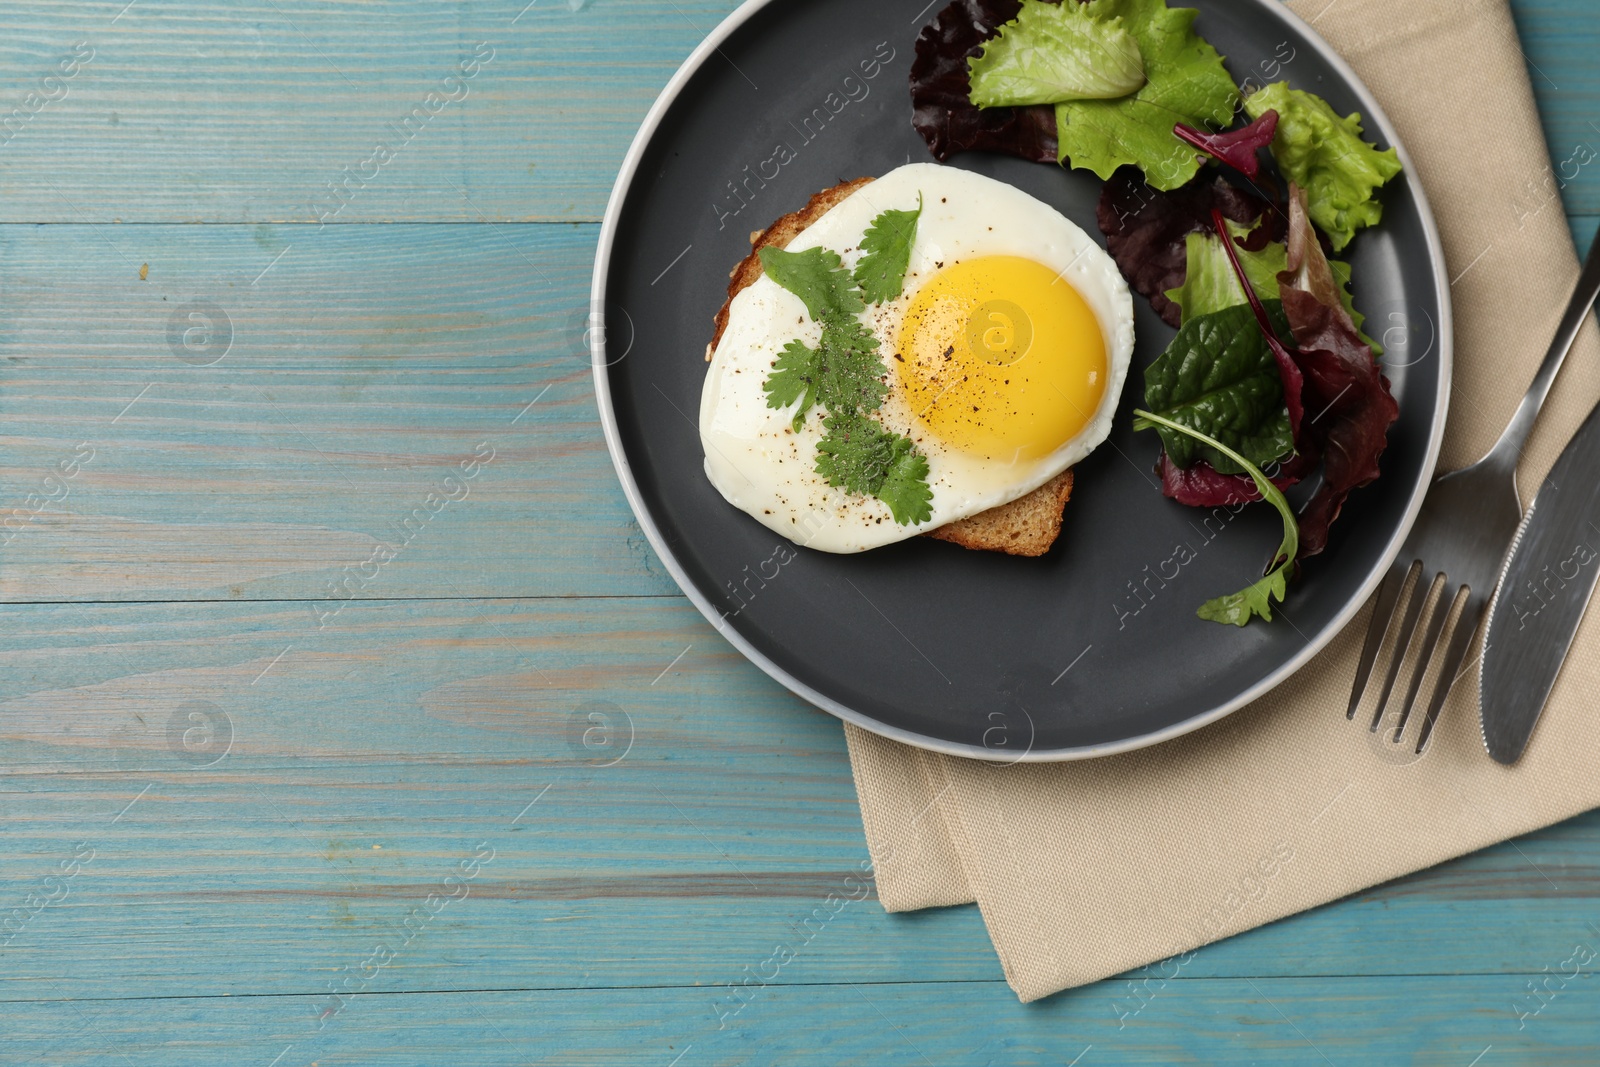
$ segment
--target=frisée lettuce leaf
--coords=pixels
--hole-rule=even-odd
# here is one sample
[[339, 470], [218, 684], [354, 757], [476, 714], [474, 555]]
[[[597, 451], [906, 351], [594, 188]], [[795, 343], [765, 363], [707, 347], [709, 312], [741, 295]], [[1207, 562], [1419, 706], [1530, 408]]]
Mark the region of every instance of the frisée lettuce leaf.
[[1244, 99], [1246, 113], [1257, 119], [1270, 109], [1280, 116], [1270, 149], [1284, 176], [1306, 190], [1308, 215], [1328, 238], [1335, 253], [1343, 249], [1360, 228], [1380, 222], [1383, 207], [1373, 194], [1402, 170], [1395, 148], [1381, 151], [1363, 139], [1359, 113], [1341, 117], [1324, 99], [1310, 92], [1290, 89], [1287, 82], [1274, 82]]

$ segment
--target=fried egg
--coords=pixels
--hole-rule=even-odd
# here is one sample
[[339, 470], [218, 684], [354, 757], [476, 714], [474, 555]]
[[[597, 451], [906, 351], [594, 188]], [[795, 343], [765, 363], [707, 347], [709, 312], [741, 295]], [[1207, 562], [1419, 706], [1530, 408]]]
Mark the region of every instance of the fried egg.
[[842, 200], [789, 243], [790, 253], [821, 246], [837, 252], [850, 270], [861, 257], [861, 237], [882, 211], [921, 209], [902, 294], [859, 316], [879, 342], [888, 393], [874, 417], [887, 429], [911, 438], [928, 459], [932, 519], [915, 525], [899, 525], [885, 502], [830, 486], [815, 469], [824, 412], [813, 408], [797, 432], [791, 425], [796, 407], [769, 408], [764, 386], [783, 348], [796, 338], [815, 348], [822, 333], [799, 298], [764, 275], [732, 299], [726, 329], [712, 356], [701, 399], [699, 425], [708, 479], [728, 502], [796, 543], [821, 551], [850, 554], [892, 543], [1018, 499], [1077, 463], [1107, 438], [1134, 344], [1132, 301], [1126, 284], [1109, 255], [1083, 230], [1049, 206], [1016, 188], [978, 174], [931, 164], [910, 164], [893, 171]]

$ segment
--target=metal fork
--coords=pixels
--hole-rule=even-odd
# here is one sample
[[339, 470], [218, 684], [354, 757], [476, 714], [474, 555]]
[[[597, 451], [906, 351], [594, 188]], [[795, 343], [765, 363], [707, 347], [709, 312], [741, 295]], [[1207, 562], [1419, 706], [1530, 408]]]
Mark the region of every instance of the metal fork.
[[[1516, 481], [1516, 467], [1536, 419], [1567, 354], [1600, 291], [1600, 241], [1592, 245], [1574, 293], [1544, 361], [1506, 429], [1488, 453], [1469, 467], [1438, 477], [1430, 487], [1417, 520], [1379, 590], [1352, 689], [1347, 718], [1353, 720], [1363, 700], [1377, 660], [1393, 634], [1395, 640], [1369, 730], [1392, 723], [1392, 741], [1398, 745], [1404, 735], [1425, 677], [1434, 679], [1413, 752], [1420, 754], [1426, 747], [1448, 693], [1462, 671], [1462, 663], [1492, 595], [1505, 556], [1523, 517]], [[1392, 715], [1385, 714], [1404, 663], [1413, 663], [1403, 701]], [[1434, 586], [1442, 587], [1437, 599], [1429, 595]]]

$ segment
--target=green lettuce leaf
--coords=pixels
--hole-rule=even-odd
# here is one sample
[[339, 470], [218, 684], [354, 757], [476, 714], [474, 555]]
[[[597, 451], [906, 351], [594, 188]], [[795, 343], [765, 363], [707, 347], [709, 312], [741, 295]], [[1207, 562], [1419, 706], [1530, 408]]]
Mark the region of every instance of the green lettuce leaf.
[[[1232, 268], [1219, 238], [1211, 232], [1192, 232], [1186, 238], [1186, 272], [1184, 284], [1164, 294], [1179, 307], [1184, 321], [1247, 302], [1247, 298]], [[1287, 245], [1272, 241], [1259, 251], [1251, 251], [1235, 246], [1241, 265], [1261, 300], [1277, 299], [1281, 293], [1277, 275], [1287, 270]], [[1330, 259], [1330, 266], [1344, 307], [1360, 332], [1365, 317], [1355, 309], [1348, 287], [1351, 271], [1349, 263]], [[1235, 237], [1244, 237], [1252, 228], [1228, 221], [1229, 232]], [[1375, 340], [1361, 333], [1361, 339], [1373, 348], [1375, 355], [1381, 355], [1383, 350]]]
[[1335, 251], [1345, 248], [1359, 228], [1379, 223], [1383, 209], [1373, 193], [1402, 170], [1395, 149], [1380, 151], [1365, 141], [1358, 112], [1342, 118], [1318, 95], [1289, 88], [1287, 82], [1276, 82], [1247, 97], [1244, 108], [1253, 119], [1270, 109], [1278, 112], [1279, 123], [1270, 149], [1285, 177], [1306, 189], [1310, 219], [1327, 235]]
[[[1246, 469], [1232, 458], [1237, 452], [1256, 465], [1265, 465], [1294, 453], [1294, 443], [1279, 369], [1248, 304], [1242, 303], [1185, 321], [1168, 348], [1145, 372], [1145, 405], [1169, 422], [1222, 442], [1230, 451], [1220, 450], [1161, 423], [1155, 423], [1171, 461], [1184, 470], [1203, 458], [1222, 474], [1243, 474]], [[1280, 337], [1289, 333], [1279, 300], [1264, 301], [1267, 313]], [[1149, 425], [1136, 423], [1135, 429], [1148, 429]]]
[[1119, 18], [1137, 43], [1144, 62], [1146, 83], [1136, 94], [1117, 99], [1072, 101], [1056, 105], [1060, 159], [1108, 180], [1119, 165], [1130, 164], [1142, 168], [1148, 184], [1159, 190], [1172, 190], [1188, 182], [1197, 172], [1201, 163], [1196, 151], [1173, 135], [1173, 125], [1224, 127], [1231, 124], [1240, 95], [1218, 52], [1191, 30], [1197, 11], [1185, 8], [1169, 9], [1163, 0], [1092, 0], [1081, 9], [1100, 22]]
[[[1183, 285], [1165, 292], [1167, 297], [1180, 307], [1183, 322], [1247, 302], [1247, 297], [1234, 271], [1220, 239], [1212, 232], [1191, 232], [1186, 239], [1186, 273]], [[1287, 269], [1287, 245], [1271, 241], [1261, 251], [1251, 251], [1235, 246], [1240, 264], [1259, 297], [1264, 300], [1277, 298], [1279, 294], [1277, 275]], [[1237, 225], [1229, 221], [1228, 226], [1231, 235], [1238, 238], [1250, 232], [1250, 227]]]
[[969, 63], [972, 102], [980, 107], [1039, 105], [1086, 99], [1106, 99], [1127, 96], [1145, 84], [1144, 64], [1137, 43], [1118, 17], [1100, 21], [1078, 3], [1047, 3], [1042, 0], [1024, 0], [1016, 18], [1004, 26]]
[[1186, 427], [1149, 412], [1135, 410], [1136, 428], [1153, 426], [1160, 430], [1191, 438], [1206, 447], [1228, 455], [1251, 477], [1263, 499], [1275, 507], [1282, 520], [1284, 533], [1269, 570], [1263, 577], [1238, 592], [1209, 600], [1198, 609], [1197, 614], [1201, 619], [1243, 627], [1257, 614], [1269, 623], [1272, 619], [1271, 599], [1282, 603], [1286, 596], [1288, 578], [1294, 567], [1299, 548], [1299, 527], [1294, 513], [1284, 496], [1258, 468], [1220, 442]]

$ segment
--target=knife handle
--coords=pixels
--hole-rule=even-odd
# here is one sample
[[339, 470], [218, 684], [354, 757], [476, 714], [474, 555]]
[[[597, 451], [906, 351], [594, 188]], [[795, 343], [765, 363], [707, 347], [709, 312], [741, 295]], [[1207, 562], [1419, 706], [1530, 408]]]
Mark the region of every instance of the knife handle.
[[1575, 289], [1546, 357], [1506, 429], [1482, 462], [1494, 462], [1514, 470], [1544, 402], [1563, 363], [1600, 292], [1600, 234], [1592, 243]]

